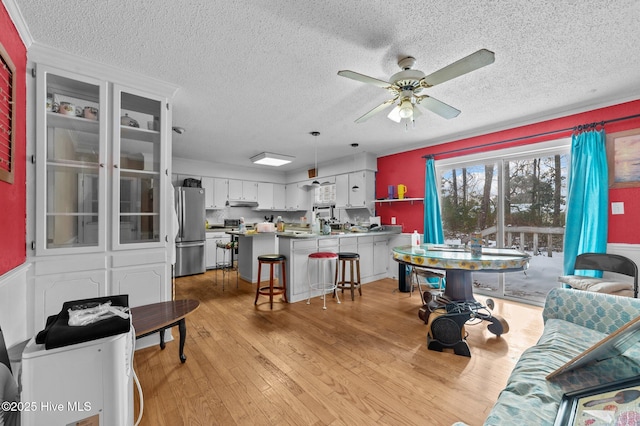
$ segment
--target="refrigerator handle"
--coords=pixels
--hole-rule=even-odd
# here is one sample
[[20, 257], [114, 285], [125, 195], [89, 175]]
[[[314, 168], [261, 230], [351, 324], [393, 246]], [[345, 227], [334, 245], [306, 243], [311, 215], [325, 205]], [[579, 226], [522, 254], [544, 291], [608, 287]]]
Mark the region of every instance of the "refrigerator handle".
[[175, 246], [179, 249], [181, 248], [194, 247], [204, 247], [205, 243], [204, 241], [199, 241], [199, 242], [179, 243]]
[[180, 220], [181, 224], [180, 228], [181, 238], [184, 238], [185, 215], [185, 203], [184, 190], [180, 188]]

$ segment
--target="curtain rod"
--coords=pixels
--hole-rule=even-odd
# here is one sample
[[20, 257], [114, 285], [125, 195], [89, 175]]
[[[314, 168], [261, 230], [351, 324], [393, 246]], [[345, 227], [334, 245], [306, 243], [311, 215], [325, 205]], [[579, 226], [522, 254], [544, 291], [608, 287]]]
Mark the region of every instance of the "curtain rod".
[[462, 148], [422, 156], [422, 158], [432, 158], [438, 155], [444, 155], [493, 146], [513, 142], [534, 138], [572, 131], [581, 131], [590, 128], [594, 128], [599, 125], [603, 126], [610, 123], [632, 119], [636, 118], [640, 118], [640, 114], [636, 114], [634, 115], [596, 122], [591, 123], [584, 125], [580, 125], [569, 128], [560, 129], [542, 133], [498, 141], [479, 145], [471, 147]]

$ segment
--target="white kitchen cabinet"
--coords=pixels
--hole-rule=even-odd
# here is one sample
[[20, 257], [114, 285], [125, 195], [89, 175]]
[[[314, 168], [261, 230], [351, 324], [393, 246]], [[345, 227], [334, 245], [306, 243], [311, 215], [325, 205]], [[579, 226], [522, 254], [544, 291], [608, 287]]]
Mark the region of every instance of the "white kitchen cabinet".
[[212, 177], [202, 177], [202, 185], [205, 191], [205, 209], [222, 209], [226, 207], [228, 189], [227, 184], [228, 180]]
[[358, 251], [357, 238], [355, 237], [341, 237], [337, 240], [339, 241], [339, 251], [342, 252], [350, 252], [357, 253]]
[[[341, 208], [372, 208], [375, 196], [375, 176], [374, 172], [365, 170], [336, 176], [336, 207]], [[354, 187], [358, 188], [354, 192]]]
[[245, 201], [258, 202], [258, 191], [257, 182], [251, 181], [245, 181], [232, 179], [228, 179], [228, 196], [230, 201]]
[[[130, 294], [130, 305], [163, 301], [171, 297], [169, 249], [174, 243], [167, 233], [168, 192], [172, 177], [170, 173], [171, 115], [168, 101], [175, 91], [175, 87], [124, 74], [110, 74], [97, 64], [94, 69], [87, 63], [76, 63], [67, 58], [48, 56], [35, 47], [28, 66], [36, 70], [34, 102], [28, 106], [27, 113], [35, 117], [35, 169], [33, 182], [28, 183], [27, 191], [35, 194], [35, 226], [29, 237], [32, 242], [32, 268], [35, 328], [40, 327], [44, 315], [60, 309], [63, 301], [122, 293]], [[69, 114], [60, 113], [63, 107]]]
[[258, 182], [258, 210], [274, 210], [274, 183]]
[[214, 177], [202, 177], [202, 186], [205, 192], [205, 209], [212, 209], [214, 202]]
[[214, 184], [213, 207], [215, 209], [223, 209], [227, 205], [228, 199], [228, 179], [214, 178]]
[[304, 300], [308, 297], [307, 261], [309, 254], [317, 251], [317, 239], [313, 238], [307, 239], [278, 238], [278, 252], [286, 256], [287, 280], [287, 299], [289, 303], [292, 303]]
[[265, 182], [258, 182], [257, 185], [258, 199], [257, 197], [258, 205], [258, 210], [286, 210], [286, 203], [285, 205], [286, 194], [285, 185]]
[[374, 253], [373, 236], [367, 236], [365, 237], [357, 237], [358, 243], [357, 242], [358, 252], [360, 256], [361, 280], [366, 281], [374, 275]]
[[286, 210], [286, 190], [284, 184], [273, 184], [273, 210]]
[[308, 195], [306, 190], [303, 184], [297, 183], [287, 184], [285, 189], [286, 193], [285, 198], [286, 210], [294, 211], [307, 210], [309, 206], [307, 195]]
[[386, 277], [387, 273], [389, 253], [388, 241], [388, 237], [384, 236], [374, 236], [373, 251], [373, 274], [377, 279]]
[[206, 232], [205, 257], [205, 263], [206, 269], [215, 269], [217, 260], [217, 242], [219, 241], [227, 243], [231, 241], [231, 236], [223, 232]]
[[349, 182], [349, 174], [336, 175], [336, 184], [335, 192], [336, 202], [335, 206], [338, 208], [344, 208], [348, 207], [349, 203], [349, 195], [350, 191]]

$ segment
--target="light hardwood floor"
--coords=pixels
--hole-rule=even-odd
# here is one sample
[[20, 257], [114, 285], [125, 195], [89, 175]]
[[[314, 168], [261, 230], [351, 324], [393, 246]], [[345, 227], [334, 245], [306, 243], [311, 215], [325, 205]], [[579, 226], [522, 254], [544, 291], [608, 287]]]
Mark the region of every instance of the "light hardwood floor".
[[473, 426], [482, 424], [522, 352], [536, 342], [542, 331], [541, 308], [497, 299], [494, 312], [509, 321], [510, 331], [499, 338], [490, 333], [484, 324], [466, 326], [472, 357], [429, 351], [426, 346], [426, 326], [418, 317], [419, 295], [397, 292], [397, 281], [386, 279], [363, 285], [363, 296], [351, 301], [346, 292], [340, 305], [328, 298], [328, 310], [322, 311], [322, 299], [314, 298], [310, 303], [276, 304], [270, 312], [267, 297], [260, 296], [258, 308], [254, 307], [255, 286], [241, 280], [237, 290], [234, 281], [224, 289], [214, 283], [214, 272], [176, 279], [176, 299], [191, 298], [201, 301], [200, 308], [187, 317], [186, 363], [180, 364], [178, 357], [177, 328], [172, 329], [174, 338], [162, 351], [156, 346], [136, 351], [134, 365], [144, 393], [144, 413], [142, 425], [157, 426], [198, 425], [448, 425], [461, 420]]

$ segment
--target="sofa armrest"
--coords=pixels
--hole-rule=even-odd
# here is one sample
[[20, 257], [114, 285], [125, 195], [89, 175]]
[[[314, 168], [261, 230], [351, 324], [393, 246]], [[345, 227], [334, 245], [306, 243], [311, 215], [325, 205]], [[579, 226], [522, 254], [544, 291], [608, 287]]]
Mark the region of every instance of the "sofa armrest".
[[548, 293], [543, 310], [543, 318], [544, 322], [552, 318], [560, 319], [574, 323], [602, 333], [610, 334], [632, 319], [640, 315], [640, 300], [634, 298], [563, 288], [554, 288]]

